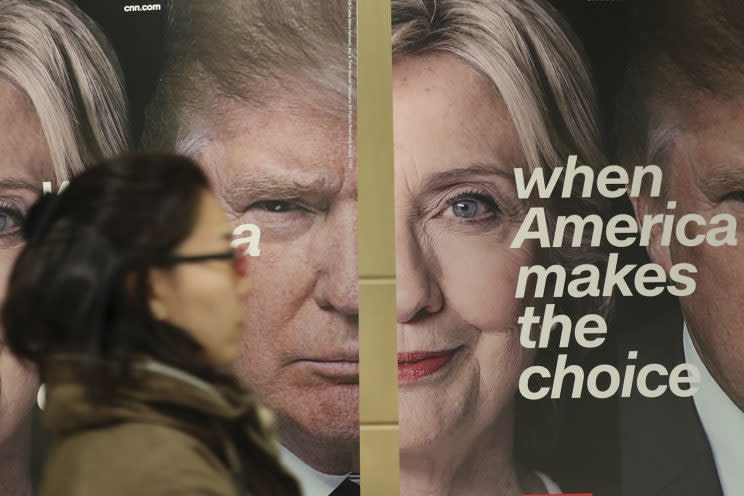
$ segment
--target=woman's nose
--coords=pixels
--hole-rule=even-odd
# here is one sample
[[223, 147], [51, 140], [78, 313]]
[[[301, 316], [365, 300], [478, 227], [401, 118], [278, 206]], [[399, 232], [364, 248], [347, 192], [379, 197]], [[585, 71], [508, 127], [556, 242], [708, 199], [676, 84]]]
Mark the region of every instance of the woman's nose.
[[442, 307], [443, 303], [443, 296], [436, 278], [432, 272], [431, 260], [427, 260], [414, 236], [410, 234], [399, 233], [396, 237], [396, 295], [397, 319], [401, 323], [410, 321], [425, 314], [437, 313]]

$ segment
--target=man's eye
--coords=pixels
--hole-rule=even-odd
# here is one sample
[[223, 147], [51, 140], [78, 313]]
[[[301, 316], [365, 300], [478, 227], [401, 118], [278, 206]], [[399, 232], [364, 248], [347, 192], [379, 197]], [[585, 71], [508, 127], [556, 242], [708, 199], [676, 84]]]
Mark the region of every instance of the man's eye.
[[729, 201], [744, 202], [744, 191], [736, 191], [728, 193], [724, 196], [723, 201]]
[[274, 242], [291, 240], [305, 232], [312, 226], [317, 218], [312, 205], [308, 205], [299, 199], [290, 199], [288, 200], [258, 200], [248, 205], [243, 212], [244, 219], [260, 227], [262, 241]]
[[299, 210], [300, 207], [290, 202], [285, 201], [265, 200], [267, 201], [260, 201], [252, 204], [250, 208], [258, 209], [274, 213], [282, 213], [297, 210]]

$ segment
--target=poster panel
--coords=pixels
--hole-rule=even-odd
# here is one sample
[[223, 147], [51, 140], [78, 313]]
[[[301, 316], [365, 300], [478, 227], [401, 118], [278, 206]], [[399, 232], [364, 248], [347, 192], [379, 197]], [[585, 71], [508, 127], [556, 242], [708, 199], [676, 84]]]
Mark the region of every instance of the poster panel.
[[739, 269], [741, 194], [737, 131], [741, 121], [742, 11], [738, 2], [676, 2], [497, 0], [392, 1], [393, 100], [395, 160], [401, 494], [569, 494], [617, 495], [740, 494], [742, 481], [735, 465], [742, 455], [742, 320], [738, 310], [744, 279]]
[[[356, 234], [355, 79], [355, 4], [353, 0], [274, 2], [266, 0], [150, 0], [37, 0], [1, 0], [0, 5], [0, 80], [4, 108], [3, 159], [0, 174], [2, 226], [2, 275], [6, 274], [22, 243], [18, 228], [29, 206], [42, 190], [56, 192], [88, 165], [124, 152], [169, 152], [187, 155], [200, 163], [234, 228], [235, 244], [249, 257], [248, 274], [254, 287], [246, 303], [246, 326], [242, 349], [233, 371], [276, 415], [282, 461], [296, 475], [306, 495], [329, 495], [340, 485], [359, 492], [358, 445], [358, 324]], [[0, 350], [0, 466], [0, 487], [26, 489], [36, 484], [48, 441], [34, 419], [39, 415], [33, 406], [39, 384], [33, 372], [18, 364], [3, 346]], [[33, 458], [31, 476], [23, 467]]]

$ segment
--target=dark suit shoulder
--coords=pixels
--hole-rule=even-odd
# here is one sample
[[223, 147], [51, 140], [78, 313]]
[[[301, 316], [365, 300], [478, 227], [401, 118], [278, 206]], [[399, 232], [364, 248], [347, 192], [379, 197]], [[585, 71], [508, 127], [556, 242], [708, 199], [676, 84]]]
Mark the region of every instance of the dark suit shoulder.
[[[622, 398], [619, 403], [621, 466], [621, 479], [623, 496], [718, 496], [722, 493], [712, 453], [692, 398], [677, 397], [668, 390], [658, 398], [645, 398], [635, 390], [630, 398]], [[620, 364], [625, 360], [629, 351], [637, 351], [636, 371], [648, 363], [659, 363], [669, 370], [685, 361], [682, 339], [683, 318], [676, 300], [669, 298], [653, 298], [645, 302], [636, 324], [622, 330], [618, 339], [618, 349]]]

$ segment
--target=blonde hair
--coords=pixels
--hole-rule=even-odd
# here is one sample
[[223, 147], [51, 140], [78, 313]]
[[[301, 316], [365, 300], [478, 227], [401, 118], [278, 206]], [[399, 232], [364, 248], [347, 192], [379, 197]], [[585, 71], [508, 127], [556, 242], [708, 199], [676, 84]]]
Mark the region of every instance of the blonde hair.
[[[545, 168], [547, 176], [554, 167], [565, 165], [569, 155], [578, 155], [579, 159], [597, 171], [605, 162], [594, 90], [589, 70], [578, 44], [569, 28], [552, 7], [538, 0], [392, 0], [392, 41], [394, 57], [411, 56], [436, 51], [449, 53], [462, 60], [478, 71], [502, 97], [516, 128], [524, 154], [528, 173], [539, 167]], [[548, 255], [552, 263], [560, 263], [570, 269], [582, 263], [604, 264], [608, 252], [602, 247], [591, 247], [589, 240], [590, 230], [586, 230], [580, 247], [570, 247], [574, 229], [566, 229], [563, 247], [550, 249]], [[560, 198], [560, 186], [547, 204], [552, 216], [578, 214], [584, 216], [591, 214], [608, 215], [608, 201], [596, 194], [589, 198], [580, 198], [578, 182], [570, 199]], [[592, 310], [599, 308], [609, 311], [610, 299], [596, 299], [587, 306]], [[575, 312], [585, 312], [578, 303], [563, 302]]]
[[166, 39], [166, 64], [153, 99], [147, 107], [143, 147], [186, 153], [193, 156], [214, 130], [216, 122], [224, 123], [231, 108], [248, 106], [254, 109], [273, 104], [279, 99], [289, 95], [341, 118], [346, 118], [348, 97], [355, 89], [354, 71], [348, 67], [348, 51], [354, 47], [353, 30], [354, 1], [340, 0], [299, 0], [287, 1], [265, 0], [191, 0], [171, 3]]
[[126, 98], [115, 55], [102, 33], [93, 21], [77, 7], [65, 0], [0, 0], [0, 76], [5, 77], [30, 100], [39, 119], [50, 152], [55, 179], [62, 181], [83, 170], [86, 165], [117, 154], [125, 150], [128, 144], [127, 113]]

